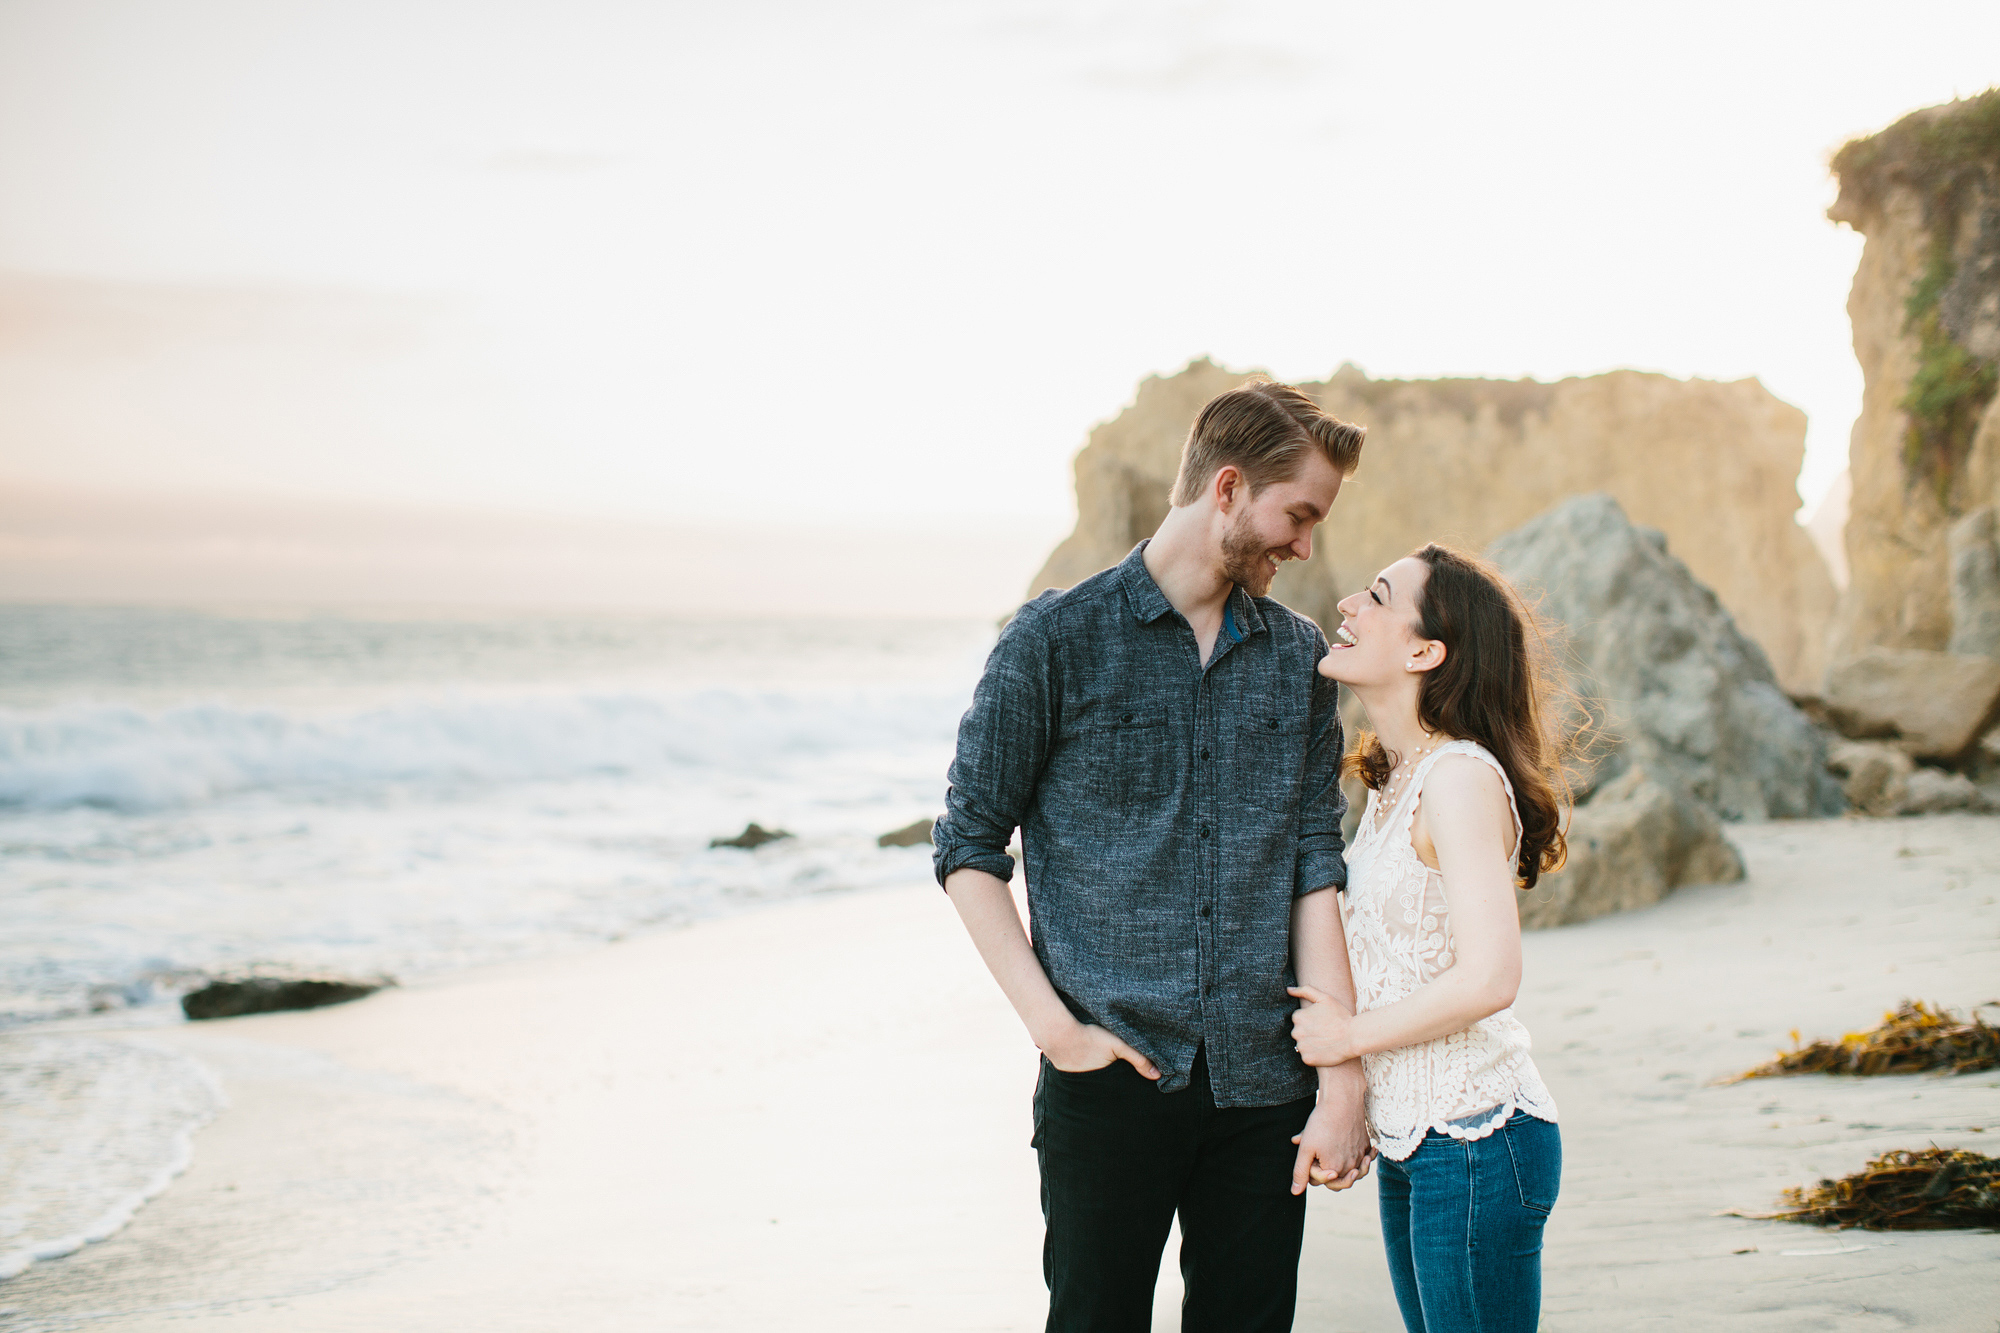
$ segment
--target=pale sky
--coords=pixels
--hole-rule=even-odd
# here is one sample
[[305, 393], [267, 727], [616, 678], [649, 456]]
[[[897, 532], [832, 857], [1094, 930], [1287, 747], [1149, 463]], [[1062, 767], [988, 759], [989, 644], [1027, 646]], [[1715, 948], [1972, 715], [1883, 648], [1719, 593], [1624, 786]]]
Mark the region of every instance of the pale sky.
[[[1829, 152], [1906, 112], [2000, 82], [2000, 4], [1449, 4], [1048, 2], [614, 3], [609, 0], [0, 0], [0, 272], [311, 297], [298, 309], [384, 309], [402, 333], [369, 334], [369, 315], [298, 316], [278, 340], [342, 370], [314, 421], [268, 424], [314, 396], [258, 349], [233, 431], [228, 351], [124, 370], [116, 425], [7, 432], [0, 479], [735, 522], [934, 523], [967, 514], [1055, 531], [1070, 512], [1068, 463], [1091, 425], [1127, 403], [1138, 379], [1198, 357], [1317, 379], [1350, 359], [1375, 376], [1567, 376], [1626, 366], [1726, 379], [1754, 375], [1812, 419], [1802, 493], [1815, 500], [1841, 467], [1861, 388], [1844, 307], [1861, 239], [1827, 221]], [[33, 384], [68, 384], [44, 356]]]

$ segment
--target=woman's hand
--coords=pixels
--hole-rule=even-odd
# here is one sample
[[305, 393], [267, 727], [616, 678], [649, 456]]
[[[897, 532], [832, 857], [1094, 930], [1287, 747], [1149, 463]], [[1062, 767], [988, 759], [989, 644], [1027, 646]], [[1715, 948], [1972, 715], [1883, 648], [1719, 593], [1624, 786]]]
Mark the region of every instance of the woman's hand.
[[1308, 1002], [1293, 1013], [1291, 1018], [1296, 1049], [1304, 1063], [1317, 1067], [1338, 1065], [1353, 1059], [1358, 1054], [1352, 1043], [1353, 1014], [1337, 1000], [1311, 987], [1296, 986], [1288, 989], [1288, 994]]

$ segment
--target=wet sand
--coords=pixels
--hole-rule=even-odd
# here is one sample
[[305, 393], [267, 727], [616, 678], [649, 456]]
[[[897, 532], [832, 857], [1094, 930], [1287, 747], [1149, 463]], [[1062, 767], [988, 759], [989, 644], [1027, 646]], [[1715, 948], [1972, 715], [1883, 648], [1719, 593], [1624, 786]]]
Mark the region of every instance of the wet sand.
[[[215, 1070], [232, 1103], [197, 1139], [191, 1169], [117, 1236], [0, 1285], [0, 1329], [487, 1330], [1026, 1330], [1040, 1328], [1039, 1217], [1027, 1111], [1036, 1058], [935, 888], [915, 886], [793, 905], [613, 946], [583, 957], [490, 970], [326, 1010], [112, 1035], [185, 1050]], [[1962, 1007], [2000, 995], [2000, 818], [1774, 824], [1733, 829], [1752, 871], [1746, 884], [1689, 889], [1648, 911], [1527, 937], [1527, 981], [1518, 1005], [1562, 1111], [1567, 1171], [1546, 1254], [1545, 1329], [1992, 1330], [2000, 1303], [2000, 1234], [1837, 1232], [1719, 1215], [1769, 1207], [1782, 1187], [1854, 1169], [1875, 1152], [1934, 1143], [2000, 1153], [2000, 1073], [1842, 1081], [1818, 1076], [1715, 1087], [1711, 1080], [1764, 1060], [1795, 1026], [1811, 1037], [1868, 1025], [1906, 995]], [[1314, 1192], [1302, 1273], [1301, 1330], [1397, 1330], [1375, 1226], [1372, 1183], [1343, 1195]], [[1157, 1327], [1176, 1328], [1170, 1250]]]

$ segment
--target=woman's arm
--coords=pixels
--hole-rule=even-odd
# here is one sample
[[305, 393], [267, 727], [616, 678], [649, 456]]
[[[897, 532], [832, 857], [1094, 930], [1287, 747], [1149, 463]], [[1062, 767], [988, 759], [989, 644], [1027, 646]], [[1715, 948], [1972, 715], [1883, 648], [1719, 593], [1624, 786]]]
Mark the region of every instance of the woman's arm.
[[1449, 754], [1435, 762], [1425, 781], [1418, 816], [1433, 845], [1445, 882], [1456, 957], [1448, 969], [1401, 1001], [1354, 1016], [1325, 993], [1303, 986], [1293, 993], [1311, 1002], [1293, 1015], [1294, 1034], [1302, 1059], [1314, 1066], [1335, 1065], [1358, 1056], [1416, 1044], [1459, 1031], [1513, 1003], [1521, 973], [1520, 931], [1513, 870], [1507, 851], [1515, 839], [1511, 811], [1500, 776], [1482, 760]]

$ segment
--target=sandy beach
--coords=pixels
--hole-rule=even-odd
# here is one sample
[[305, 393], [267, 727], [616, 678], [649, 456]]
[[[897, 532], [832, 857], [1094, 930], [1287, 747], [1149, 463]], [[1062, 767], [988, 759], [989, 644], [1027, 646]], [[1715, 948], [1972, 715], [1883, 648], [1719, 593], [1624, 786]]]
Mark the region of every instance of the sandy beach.
[[[1037, 1199], [1027, 1111], [1036, 1058], [935, 888], [912, 886], [813, 900], [612, 945], [586, 956], [489, 969], [327, 1010], [96, 1036], [173, 1047], [213, 1069], [230, 1104], [196, 1139], [193, 1166], [118, 1235], [0, 1285], [0, 1329], [491, 1330], [1031, 1330], [1042, 1320]], [[2000, 817], [1767, 824], [1732, 828], [1751, 871], [1746, 883], [1682, 890], [1656, 908], [1527, 937], [1527, 981], [1518, 1004], [1562, 1112], [1567, 1170], [1546, 1253], [1545, 1329], [1991, 1330], [2000, 1304], [2000, 1234], [1842, 1233], [1719, 1215], [1770, 1207], [1782, 1187], [1849, 1171], [1886, 1148], [2000, 1144], [2000, 1075], [1712, 1082], [1767, 1058], [1795, 1027], [1810, 1038], [1870, 1025], [1906, 995], [1961, 1008], [2000, 996]], [[1378, 1245], [1371, 1183], [1345, 1195], [1313, 1194], [1298, 1327], [1314, 1331], [1399, 1329]], [[1163, 1278], [1157, 1328], [1177, 1327], [1172, 1275]]]

